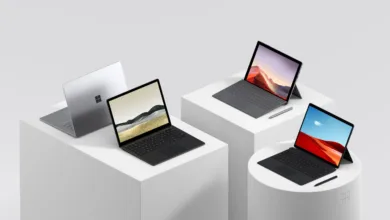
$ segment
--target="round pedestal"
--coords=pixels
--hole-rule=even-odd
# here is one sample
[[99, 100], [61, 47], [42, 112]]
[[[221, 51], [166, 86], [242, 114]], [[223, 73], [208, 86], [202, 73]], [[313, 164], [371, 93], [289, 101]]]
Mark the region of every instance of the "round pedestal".
[[[261, 149], [254, 154], [249, 161], [248, 166], [248, 220], [258, 220], [262, 219], [269, 220], [284, 220], [288, 219], [295, 220], [360, 220], [360, 184], [361, 162], [355, 155], [350, 152], [354, 163], [343, 162], [337, 170], [333, 173], [302, 186], [298, 185], [271, 171], [257, 164], [257, 162], [287, 149], [293, 146], [294, 142], [285, 142], [274, 146]], [[314, 187], [314, 185], [335, 175], [339, 177], [320, 186]]]

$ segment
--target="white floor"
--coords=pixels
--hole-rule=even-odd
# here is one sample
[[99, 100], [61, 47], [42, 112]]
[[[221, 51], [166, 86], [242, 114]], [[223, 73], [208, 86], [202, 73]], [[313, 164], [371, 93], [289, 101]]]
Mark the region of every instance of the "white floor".
[[304, 65], [298, 80], [335, 99], [341, 116], [355, 123], [356, 127], [350, 145], [363, 162], [363, 219], [378, 219], [387, 214], [387, 201], [383, 195], [390, 195], [390, 179], [383, 176], [376, 169], [386, 167], [390, 150], [387, 142], [390, 105], [388, 101], [389, 73], [390, 27], [389, 1], [321, 1], [251, 1], [203, 0], [193, 1], [167, 0], [131, 1], [115, 0], [111, 1], [71, 0], [59, 3], [47, 0], [0, 0], [0, 118], [1, 143], [0, 148], [0, 219], [19, 220], [18, 151], [18, 119], [63, 99], [61, 87], [62, 83], [113, 62], [122, 60], [129, 85], [134, 86], [157, 77], [161, 80], [170, 111], [173, 115], [180, 116], [180, 96], [209, 83], [246, 68], [257, 40], [261, 40], [303, 61]]

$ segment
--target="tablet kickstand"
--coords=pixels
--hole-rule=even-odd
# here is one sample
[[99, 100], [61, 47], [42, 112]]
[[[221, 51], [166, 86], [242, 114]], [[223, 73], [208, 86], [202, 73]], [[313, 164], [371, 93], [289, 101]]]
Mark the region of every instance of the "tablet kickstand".
[[301, 93], [300, 93], [298, 88], [295, 84], [291, 97], [293, 99], [302, 99]]
[[347, 148], [346, 151], [343, 156], [343, 159], [352, 163], [353, 163], [352, 157], [351, 156]]

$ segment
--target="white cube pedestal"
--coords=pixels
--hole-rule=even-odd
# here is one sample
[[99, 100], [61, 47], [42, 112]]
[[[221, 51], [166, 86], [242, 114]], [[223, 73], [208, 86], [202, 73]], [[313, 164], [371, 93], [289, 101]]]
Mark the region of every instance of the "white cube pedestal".
[[[200, 129], [225, 142], [229, 145], [229, 220], [243, 220], [247, 219], [247, 165], [250, 156], [260, 148], [283, 140], [295, 138], [298, 133], [298, 131], [309, 103], [313, 103], [317, 105], [328, 109], [332, 107], [333, 101], [324, 95], [316, 91], [301, 84], [297, 85], [301, 94], [304, 99], [290, 99], [288, 106], [281, 107], [257, 119], [255, 119], [248, 115], [212, 97], [212, 95], [238, 81], [244, 78], [245, 73], [243, 72], [226, 79], [209, 85], [193, 92], [182, 97], [181, 110], [181, 117], [183, 121]], [[273, 114], [291, 106], [293, 110], [272, 119], [268, 117]]]
[[[265, 219], [270, 220], [284, 220], [288, 219], [295, 220], [305, 219], [326, 220], [358, 220], [361, 218], [360, 205], [360, 190], [361, 172], [362, 166], [360, 160], [355, 155], [350, 152], [354, 163], [347, 162], [342, 163], [338, 169], [334, 172], [317, 180], [301, 186], [292, 182], [273, 172], [257, 164], [258, 161], [262, 160], [294, 146], [294, 141], [269, 146], [258, 151], [251, 157], [248, 166], [248, 219], [251, 220]], [[315, 188], [314, 185], [335, 175], [339, 177]]]
[[205, 145], [153, 167], [123, 151], [118, 147], [113, 128], [111, 125], [85, 136], [75, 139], [39, 121], [37, 115], [36, 119], [23, 120], [20, 124], [21, 196], [21, 220], [107, 220], [111, 219], [120, 220], [197, 220], [201, 219], [216, 220], [226, 220], [228, 216], [228, 149], [226, 144], [190, 126], [171, 116], [172, 124], [203, 141]]

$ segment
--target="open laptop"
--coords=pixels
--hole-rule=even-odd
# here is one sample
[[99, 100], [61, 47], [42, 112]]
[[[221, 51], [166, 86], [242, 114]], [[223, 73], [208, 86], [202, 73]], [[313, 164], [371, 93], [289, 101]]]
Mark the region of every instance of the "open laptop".
[[169, 116], [162, 91], [160, 85], [159, 80], [155, 80], [118, 95], [107, 100], [117, 140], [120, 148], [138, 158], [151, 165], [156, 165], [205, 144], [203, 142], [172, 125]]
[[293, 91], [295, 92], [300, 99], [300, 94], [295, 85], [302, 63], [295, 59], [263, 43], [258, 42], [255, 49], [244, 79], [228, 87], [213, 95], [213, 97], [249, 115], [255, 118], [258, 118], [283, 105], [287, 104]]
[[353, 130], [354, 125], [312, 104], [310, 104], [305, 115], [304, 119], [294, 145], [294, 147], [266, 159], [258, 162], [258, 164], [300, 185], [303, 185], [333, 172], [338, 168], [342, 159], [352, 160], [347, 149], [347, 145]]
[[67, 108], [62, 109], [46, 116], [40, 118], [41, 121], [61, 131], [74, 137], [79, 137], [85, 135], [108, 125], [111, 121], [107, 106], [105, 101], [109, 98], [127, 90], [127, 86], [123, 72], [121, 63], [119, 62], [99, 70], [64, 84], [63, 89], [67, 104]]

